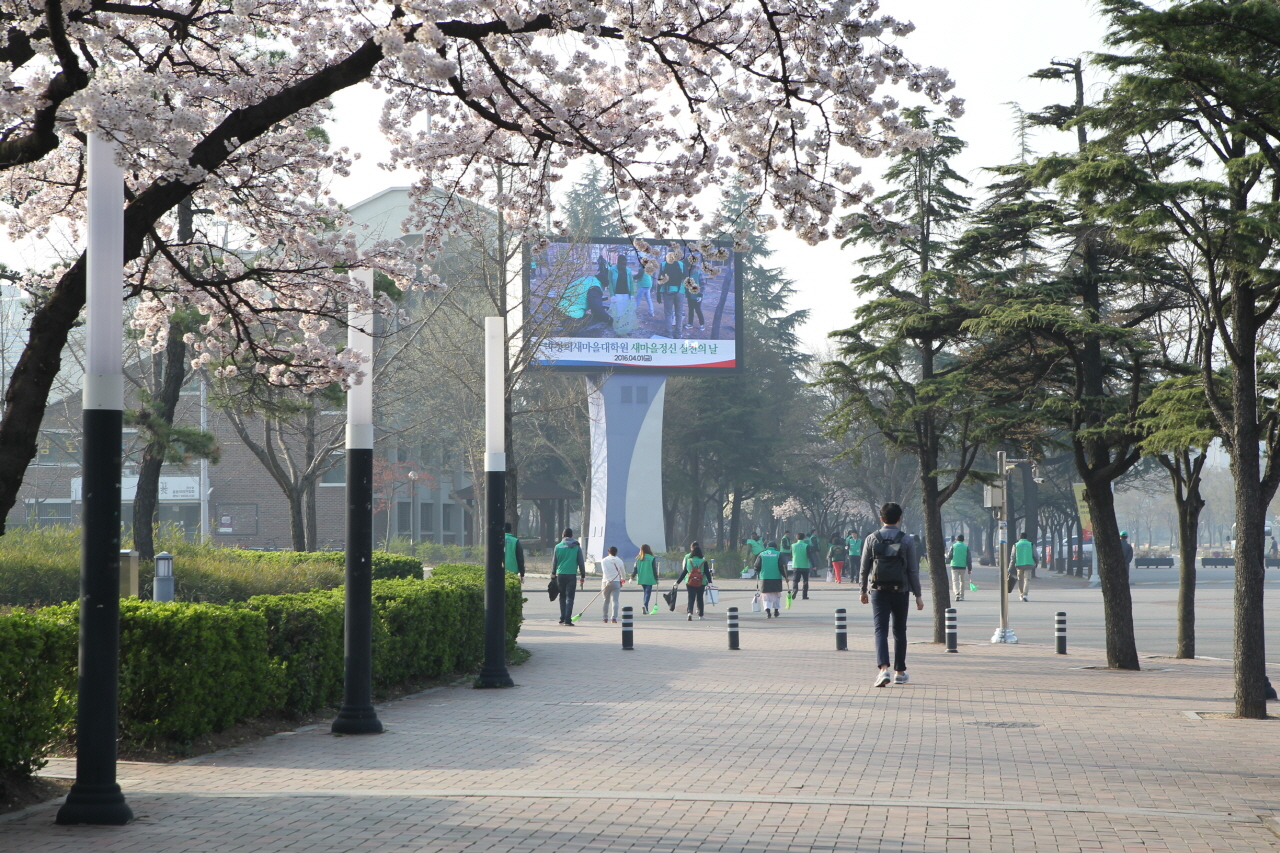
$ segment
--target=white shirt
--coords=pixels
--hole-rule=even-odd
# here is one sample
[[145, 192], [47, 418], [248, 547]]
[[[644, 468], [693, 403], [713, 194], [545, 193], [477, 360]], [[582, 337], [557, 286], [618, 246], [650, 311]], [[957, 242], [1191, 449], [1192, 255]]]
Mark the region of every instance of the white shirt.
[[606, 587], [611, 583], [615, 583], [621, 586], [625, 575], [625, 565], [621, 558], [614, 556], [606, 556], [602, 561], [602, 587]]

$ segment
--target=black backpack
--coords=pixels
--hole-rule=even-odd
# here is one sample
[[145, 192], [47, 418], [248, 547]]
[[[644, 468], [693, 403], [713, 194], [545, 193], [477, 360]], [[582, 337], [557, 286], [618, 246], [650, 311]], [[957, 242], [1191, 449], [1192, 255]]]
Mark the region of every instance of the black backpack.
[[869, 587], [879, 590], [900, 590], [908, 587], [907, 561], [901, 550], [901, 544], [905, 534], [899, 530], [893, 538], [887, 539], [876, 533], [872, 552], [873, 556], [873, 563], [869, 581]]

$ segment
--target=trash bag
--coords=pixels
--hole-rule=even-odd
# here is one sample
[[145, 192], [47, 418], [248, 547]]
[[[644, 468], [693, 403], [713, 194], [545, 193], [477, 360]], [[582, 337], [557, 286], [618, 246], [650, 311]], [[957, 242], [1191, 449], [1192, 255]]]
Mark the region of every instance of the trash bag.
[[674, 587], [670, 590], [662, 594], [663, 599], [667, 602], [670, 610], [674, 612], [676, 608], [677, 598], [677, 591]]
[[1011, 569], [1007, 578], [1007, 591], [1011, 594], [1017, 585], [1017, 574], [1016, 570]]
[[979, 586], [975, 582], [971, 581], [969, 583], [969, 591], [979, 591]]
[[548, 586], [548, 591], [550, 601], [555, 601], [559, 594], [559, 588], [558, 579], [553, 573]]

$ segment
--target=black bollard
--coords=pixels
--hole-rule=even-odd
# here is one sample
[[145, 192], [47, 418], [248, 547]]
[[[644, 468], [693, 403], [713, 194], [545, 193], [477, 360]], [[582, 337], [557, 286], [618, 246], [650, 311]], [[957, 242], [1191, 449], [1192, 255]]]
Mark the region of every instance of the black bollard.
[[1057, 612], [1055, 621], [1056, 653], [1064, 655], [1067, 654], [1066, 612]]
[[838, 608], [835, 613], [836, 650], [843, 651], [848, 649], [847, 640], [847, 614], [845, 608]]
[[958, 631], [957, 620], [958, 616], [956, 608], [946, 608], [945, 615], [946, 649], [947, 653], [958, 653]]
[[729, 650], [739, 650], [739, 634], [738, 611], [738, 607], [729, 607], [727, 611], [728, 645]]
[[633, 608], [625, 605], [622, 609], [622, 650], [634, 650], [633, 635]]

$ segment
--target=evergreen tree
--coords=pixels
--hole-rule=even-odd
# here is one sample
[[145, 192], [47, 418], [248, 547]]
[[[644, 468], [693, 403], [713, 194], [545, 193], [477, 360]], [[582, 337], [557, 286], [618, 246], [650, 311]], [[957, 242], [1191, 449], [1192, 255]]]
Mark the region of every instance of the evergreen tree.
[[949, 601], [941, 509], [968, 477], [984, 439], [982, 389], [958, 354], [964, 320], [972, 316], [972, 303], [963, 281], [947, 266], [953, 238], [969, 209], [970, 199], [960, 192], [968, 183], [949, 163], [964, 147], [947, 118], [930, 119], [924, 108], [903, 112], [913, 126], [932, 130], [936, 144], [899, 154], [884, 176], [891, 189], [877, 200], [886, 213], [898, 215], [905, 227], [889, 231], [883, 222], [858, 221], [844, 246], [871, 245], [878, 251], [859, 262], [868, 272], [853, 279], [858, 291], [874, 297], [856, 311], [854, 326], [831, 334], [840, 341], [839, 360], [824, 364], [822, 381], [836, 397], [837, 406], [831, 418], [831, 430], [838, 438], [860, 422], [871, 422], [892, 447], [915, 455], [919, 468], [925, 544], [933, 590], [934, 642], [945, 642], [945, 614]]
[[598, 163], [593, 162], [579, 181], [572, 186], [566, 195], [564, 204], [566, 235], [572, 240], [585, 242], [594, 237], [623, 238], [627, 232], [622, 211], [614, 189], [610, 185]]

